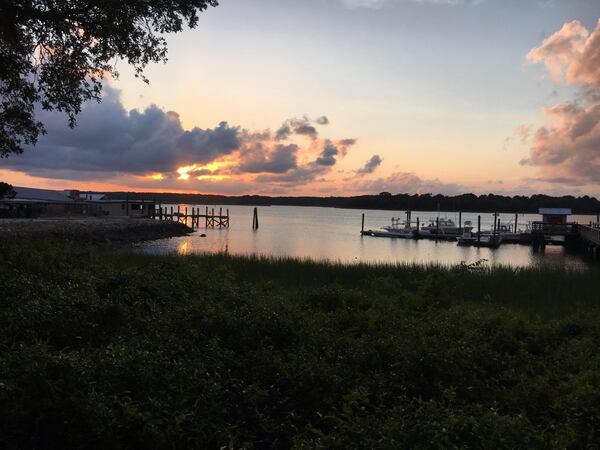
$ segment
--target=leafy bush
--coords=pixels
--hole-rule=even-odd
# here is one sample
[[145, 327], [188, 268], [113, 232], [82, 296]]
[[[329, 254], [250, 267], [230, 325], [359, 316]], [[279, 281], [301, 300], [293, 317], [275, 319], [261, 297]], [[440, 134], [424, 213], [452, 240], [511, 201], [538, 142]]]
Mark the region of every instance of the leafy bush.
[[258, 258], [234, 258], [226, 255], [154, 257], [70, 242], [0, 242], [0, 448], [538, 448], [580, 448], [600, 446], [600, 356], [596, 350], [600, 332], [596, 271], [487, 269], [480, 265], [449, 268], [416, 266], [347, 266]]

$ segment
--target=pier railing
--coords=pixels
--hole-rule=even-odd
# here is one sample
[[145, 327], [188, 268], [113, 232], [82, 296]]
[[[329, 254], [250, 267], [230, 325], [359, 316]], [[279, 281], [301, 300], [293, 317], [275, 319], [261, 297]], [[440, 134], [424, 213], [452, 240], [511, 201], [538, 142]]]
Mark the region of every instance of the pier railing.
[[588, 226], [586, 225], [579, 225], [577, 228], [579, 236], [586, 241], [590, 242], [596, 245], [600, 245], [600, 227], [597, 225]]
[[229, 228], [230, 222], [229, 208], [224, 212], [222, 207], [216, 214], [214, 207], [209, 211], [208, 206], [203, 213], [200, 208], [191, 207], [191, 213], [187, 213], [189, 208], [185, 207], [182, 212], [179, 205], [175, 211], [171, 205], [170, 210], [161, 206], [155, 209], [153, 216], [154, 219], [176, 221], [188, 225], [188, 222], [191, 222], [191, 229], [199, 228], [201, 221], [204, 222], [205, 228]]
[[532, 222], [532, 233], [535, 234], [548, 235], [563, 236], [572, 235], [576, 233], [577, 223], [555, 224], [540, 222]]

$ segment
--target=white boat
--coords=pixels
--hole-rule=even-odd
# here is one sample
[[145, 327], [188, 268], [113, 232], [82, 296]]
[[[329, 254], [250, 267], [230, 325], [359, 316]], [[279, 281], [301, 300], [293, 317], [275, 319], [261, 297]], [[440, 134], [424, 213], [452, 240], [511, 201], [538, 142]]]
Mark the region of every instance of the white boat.
[[439, 218], [437, 219], [430, 219], [429, 223], [421, 228], [420, 232], [425, 234], [456, 235], [460, 234], [465, 231], [471, 231], [472, 225], [470, 221], [466, 221], [464, 227], [457, 226], [453, 220], [448, 218]]
[[401, 222], [401, 219], [391, 218], [391, 226], [385, 226], [378, 230], [372, 230], [368, 233], [372, 236], [380, 237], [401, 238], [413, 238], [416, 230], [415, 228], [411, 227], [410, 222]]
[[474, 244], [477, 240], [476, 234], [473, 234], [470, 229], [469, 231], [464, 231], [462, 235], [457, 238], [458, 244], [460, 246], [469, 246]]
[[[496, 233], [501, 239], [509, 241], [515, 240], [519, 240], [522, 234], [530, 233], [531, 231], [529, 224], [519, 224], [515, 227], [514, 223], [501, 222], [497, 228]], [[493, 230], [486, 230], [481, 232], [481, 236], [489, 236], [494, 234]]]
[[391, 226], [382, 227], [382, 229], [389, 237], [410, 238], [414, 237], [416, 229], [412, 227], [408, 221], [402, 222], [401, 223], [401, 219], [393, 218], [391, 220]]
[[372, 236], [378, 237], [401, 238], [414, 238], [414, 230], [389, 230], [383, 228], [379, 230], [371, 230], [369, 234]]

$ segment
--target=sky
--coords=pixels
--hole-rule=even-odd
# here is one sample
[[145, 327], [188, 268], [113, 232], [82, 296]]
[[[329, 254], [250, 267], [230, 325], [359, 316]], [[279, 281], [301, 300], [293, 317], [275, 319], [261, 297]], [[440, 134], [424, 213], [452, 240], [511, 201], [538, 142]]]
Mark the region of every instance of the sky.
[[0, 179], [15, 185], [62, 189], [120, 190], [279, 195], [347, 195], [391, 192], [460, 194], [464, 193], [600, 195], [600, 0], [222, 0], [220, 5], [201, 14], [198, 28], [168, 37], [169, 61], [146, 68], [149, 85], [138, 80], [124, 62], [119, 62], [119, 78], [105, 82], [103, 103], [86, 103], [75, 129], [68, 129], [66, 117], [55, 113], [39, 112], [49, 132], [21, 155], [0, 160]]

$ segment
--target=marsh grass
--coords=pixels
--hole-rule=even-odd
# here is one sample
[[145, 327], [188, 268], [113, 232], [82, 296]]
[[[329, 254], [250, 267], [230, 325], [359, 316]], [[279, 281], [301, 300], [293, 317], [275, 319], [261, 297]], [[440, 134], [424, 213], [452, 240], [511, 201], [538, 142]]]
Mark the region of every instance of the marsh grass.
[[350, 265], [225, 255], [184, 256], [151, 256], [85, 244], [77, 240], [1, 242], [0, 246], [0, 448], [583, 448], [600, 444], [600, 357], [596, 349], [600, 333], [599, 271], [585, 270], [490, 268], [480, 264], [449, 267], [406, 265]]

